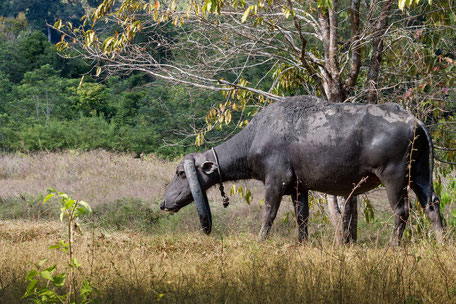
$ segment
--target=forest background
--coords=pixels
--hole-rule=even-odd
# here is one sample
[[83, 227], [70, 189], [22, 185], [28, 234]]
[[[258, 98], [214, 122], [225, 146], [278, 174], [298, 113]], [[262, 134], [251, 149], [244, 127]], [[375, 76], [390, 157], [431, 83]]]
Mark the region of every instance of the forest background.
[[[45, 24], [52, 23], [60, 17], [77, 25], [86, 11], [95, 8], [99, 1], [79, 1], [68, 3], [56, 0], [42, 1], [27, 1], [0, 1], [0, 151], [11, 152], [54, 151], [68, 149], [79, 149], [83, 150], [100, 149], [125, 152], [133, 152], [138, 156], [142, 153], [154, 153], [167, 158], [172, 158], [195, 149], [194, 138], [195, 130], [204, 126], [204, 118], [212, 104], [222, 101], [224, 96], [205, 90], [199, 90], [154, 79], [142, 73], [135, 72], [102, 79], [89, 74], [93, 68], [93, 62], [80, 59], [65, 59], [58, 54], [55, 45], [60, 39], [60, 35]], [[89, 75], [81, 83], [81, 76], [85, 74]]]

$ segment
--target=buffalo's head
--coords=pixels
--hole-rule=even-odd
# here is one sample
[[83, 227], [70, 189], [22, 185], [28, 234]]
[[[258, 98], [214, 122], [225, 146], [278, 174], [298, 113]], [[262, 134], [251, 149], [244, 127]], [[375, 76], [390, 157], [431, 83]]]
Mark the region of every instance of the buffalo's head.
[[213, 173], [217, 170], [217, 165], [212, 161], [207, 159], [201, 152], [197, 154], [188, 154], [178, 165], [174, 177], [166, 192], [165, 197], [160, 206], [162, 210], [173, 212], [177, 212], [183, 207], [195, 200], [201, 224], [205, 233], [211, 233], [212, 221], [210, 209], [205, 191], [211, 186], [215, 184], [215, 178]]

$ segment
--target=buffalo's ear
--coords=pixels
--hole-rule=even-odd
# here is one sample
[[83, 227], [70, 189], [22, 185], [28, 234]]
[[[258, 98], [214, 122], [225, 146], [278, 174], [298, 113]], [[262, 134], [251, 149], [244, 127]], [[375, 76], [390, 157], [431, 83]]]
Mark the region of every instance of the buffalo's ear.
[[218, 168], [216, 164], [210, 161], [207, 161], [202, 164], [201, 168], [204, 173], [208, 175], [213, 173]]

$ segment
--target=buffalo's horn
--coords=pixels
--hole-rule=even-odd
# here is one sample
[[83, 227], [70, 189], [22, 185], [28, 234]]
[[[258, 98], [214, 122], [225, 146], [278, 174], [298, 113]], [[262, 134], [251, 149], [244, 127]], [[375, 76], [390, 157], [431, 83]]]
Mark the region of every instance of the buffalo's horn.
[[212, 220], [211, 213], [207, 197], [205, 192], [203, 192], [199, 183], [197, 174], [194, 162], [194, 160], [186, 159], [188, 160], [184, 160], [184, 169], [194, 201], [196, 202], [197, 209], [201, 225], [203, 229], [206, 234], [210, 234], [212, 226]]

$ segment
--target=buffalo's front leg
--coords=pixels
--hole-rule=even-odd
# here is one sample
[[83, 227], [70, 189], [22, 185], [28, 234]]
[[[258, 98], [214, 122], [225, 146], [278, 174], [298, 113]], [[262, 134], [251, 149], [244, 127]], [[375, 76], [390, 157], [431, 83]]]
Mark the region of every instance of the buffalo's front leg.
[[308, 196], [308, 191], [301, 191], [298, 193], [292, 194], [292, 198], [295, 210], [298, 227], [298, 241], [301, 242], [308, 239], [308, 219], [309, 215]]
[[265, 202], [262, 208], [262, 225], [259, 237], [261, 241], [264, 240], [268, 237], [272, 224], [275, 219], [280, 205], [281, 199], [283, 195], [283, 191], [282, 187], [278, 187], [273, 185], [266, 185], [265, 198]]

